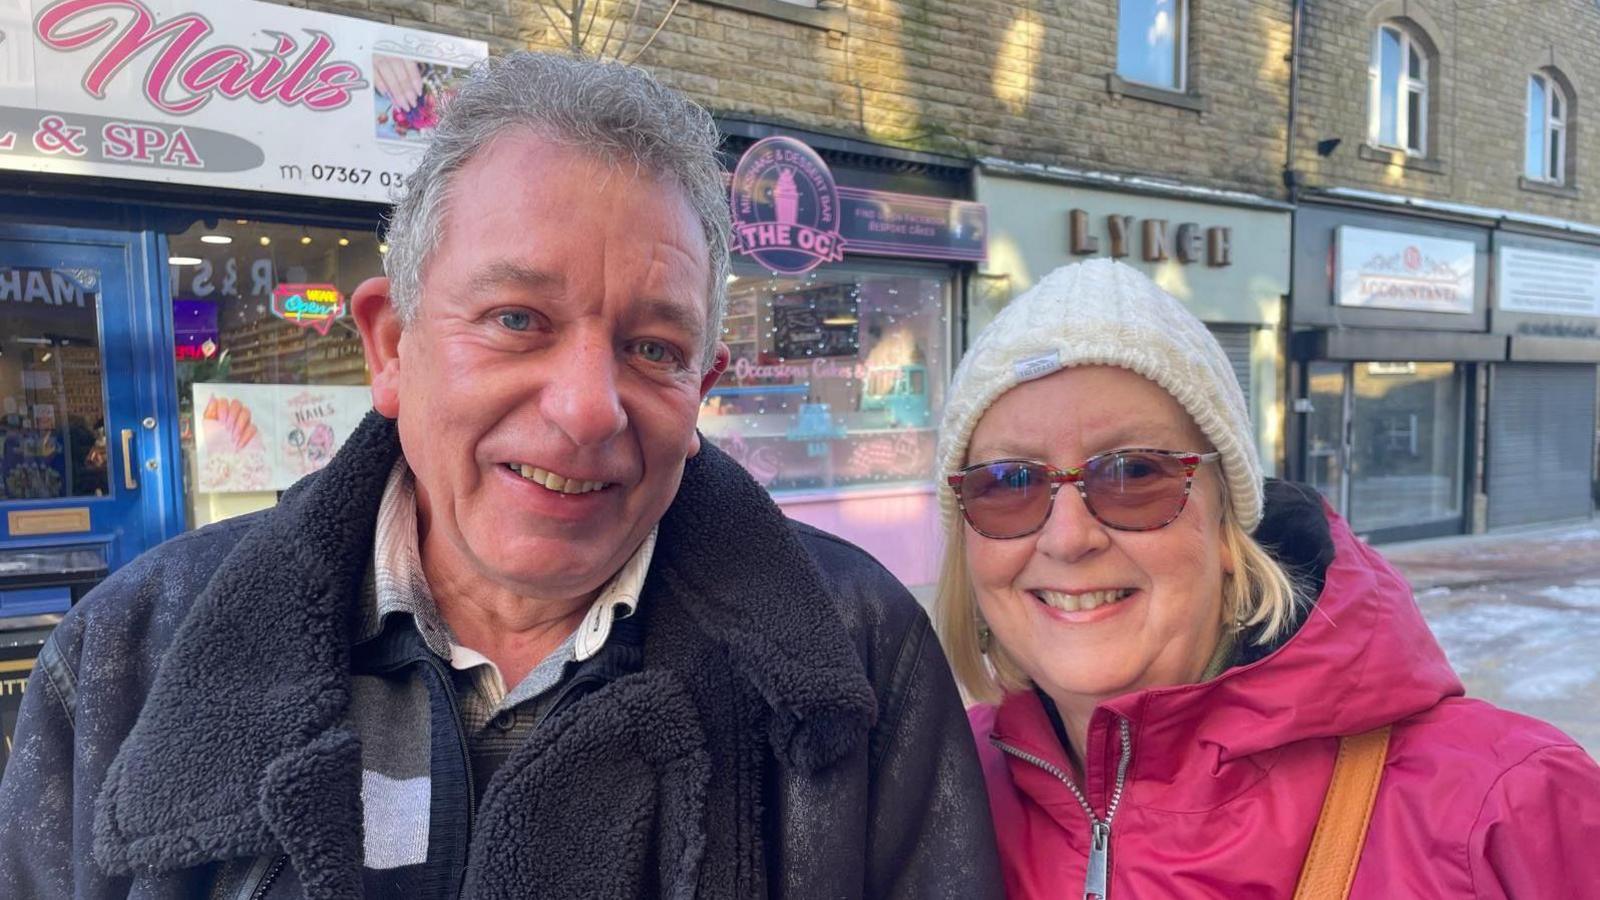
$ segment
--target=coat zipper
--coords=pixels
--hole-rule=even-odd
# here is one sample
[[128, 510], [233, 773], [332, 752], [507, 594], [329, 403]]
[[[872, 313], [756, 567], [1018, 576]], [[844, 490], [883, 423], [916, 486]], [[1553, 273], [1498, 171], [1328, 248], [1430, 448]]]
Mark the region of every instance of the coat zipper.
[[259, 881], [249, 895], [249, 900], [263, 900], [267, 896], [267, 892], [288, 860], [288, 855], [279, 855], [266, 870]]
[[1113, 792], [1104, 819], [1100, 819], [1082, 792], [1068, 775], [1055, 765], [1032, 754], [1011, 746], [992, 736], [990, 740], [995, 747], [1008, 754], [1042, 769], [1056, 778], [1066, 786], [1085, 811], [1091, 825], [1089, 858], [1086, 872], [1083, 900], [1108, 900], [1108, 860], [1112, 821], [1116, 813], [1125, 784], [1127, 770], [1131, 757], [1131, 728], [1127, 719], [1119, 719], [1121, 750]]

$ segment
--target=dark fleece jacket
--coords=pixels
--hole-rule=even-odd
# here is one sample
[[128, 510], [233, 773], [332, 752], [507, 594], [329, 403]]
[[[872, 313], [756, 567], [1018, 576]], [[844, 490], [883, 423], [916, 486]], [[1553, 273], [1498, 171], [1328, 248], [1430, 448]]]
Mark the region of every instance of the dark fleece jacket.
[[[663, 520], [640, 608], [645, 626], [643, 666], [564, 707], [510, 757], [486, 788], [474, 829], [463, 891], [467, 897], [981, 897], [998, 891], [991, 828], [963, 711], [926, 618], [900, 586], [859, 549], [787, 520], [738, 466], [709, 444], [686, 467], [680, 492]], [[348, 721], [351, 637], [384, 480], [399, 450], [394, 424], [373, 414], [325, 471], [298, 484], [274, 510], [184, 535], [120, 570], [70, 614], [53, 635], [31, 680], [14, 755], [0, 791], [0, 896], [172, 897], [202, 894], [240, 860], [285, 855], [289, 862], [269, 896], [356, 897], [361, 889], [360, 745]]]

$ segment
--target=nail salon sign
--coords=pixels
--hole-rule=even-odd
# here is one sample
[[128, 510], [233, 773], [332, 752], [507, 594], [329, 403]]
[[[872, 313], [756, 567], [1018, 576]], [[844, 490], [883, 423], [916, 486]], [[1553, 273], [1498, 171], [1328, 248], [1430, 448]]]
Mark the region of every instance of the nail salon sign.
[[439, 105], [468, 66], [488, 55], [485, 43], [249, 0], [0, 0], [0, 169], [109, 177], [387, 203], [414, 167]]

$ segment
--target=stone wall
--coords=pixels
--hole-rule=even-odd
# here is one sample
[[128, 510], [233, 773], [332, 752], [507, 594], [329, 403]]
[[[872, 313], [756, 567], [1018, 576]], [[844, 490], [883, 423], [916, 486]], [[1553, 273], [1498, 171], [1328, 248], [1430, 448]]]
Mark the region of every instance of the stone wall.
[[[1116, 0], [848, 0], [837, 13], [801, 10], [791, 18], [828, 19], [832, 29], [750, 10], [795, 11], [780, 0], [681, 0], [637, 61], [723, 115], [746, 116], [915, 149], [966, 157], [992, 156], [1102, 171], [1162, 176], [1193, 184], [1280, 196], [1287, 114], [1290, 3], [1285, 0], [1193, 0], [1189, 46], [1191, 94], [1176, 105], [1114, 92], [1108, 87], [1116, 56]], [[573, 0], [299, 0], [293, 5], [485, 39], [493, 50], [562, 47], [570, 30], [557, 11]], [[594, 52], [616, 16], [608, 55], [634, 56], [668, 11], [670, 0], [645, 0], [631, 29], [626, 24], [633, 0], [606, 0], [589, 35], [588, 50]]]
[[[1600, 145], [1588, 137], [1600, 131], [1590, 126], [1590, 109], [1600, 111], [1592, 93], [1600, 87], [1600, 6], [1592, 0], [1544, 0], [1538, 3], [1486, 2], [1479, 0], [1321, 0], [1307, 5], [1295, 162], [1308, 186], [1344, 186], [1486, 206], [1590, 222], [1600, 222], [1600, 204], [1592, 182], [1600, 165]], [[1429, 152], [1423, 161], [1377, 152], [1367, 146], [1368, 64], [1375, 28], [1387, 19], [1399, 19], [1424, 32], [1435, 51]], [[1563, 190], [1528, 184], [1522, 179], [1528, 76], [1553, 64], [1576, 89], [1570, 123], [1569, 183]], [[1317, 153], [1315, 143], [1337, 138], [1340, 145], [1324, 158]]]

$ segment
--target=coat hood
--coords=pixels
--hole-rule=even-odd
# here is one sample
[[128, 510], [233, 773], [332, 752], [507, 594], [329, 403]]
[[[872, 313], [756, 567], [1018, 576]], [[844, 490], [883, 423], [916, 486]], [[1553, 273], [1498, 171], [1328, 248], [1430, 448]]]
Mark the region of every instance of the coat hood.
[[[1426, 624], [1403, 576], [1352, 532], [1346, 522], [1319, 500], [1333, 552], [1320, 592], [1294, 635], [1266, 656], [1228, 670], [1210, 682], [1134, 692], [1106, 701], [1096, 712], [1090, 727], [1088, 789], [1091, 797], [1108, 792], [1102, 758], [1116, 759], [1117, 718], [1129, 721], [1133, 748], [1129, 778], [1161, 787], [1165, 797], [1145, 799], [1168, 809], [1209, 809], [1250, 787], [1271, 765], [1269, 755], [1295, 742], [1354, 734], [1399, 721], [1463, 693], [1463, 687]], [[1059, 764], [1065, 757], [1040, 700], [1032, 691], [1009, 695], [995, 713], [994, 737]], [[1303, 540], [1304, 535], [1288, 534], [1285, 540]]]

